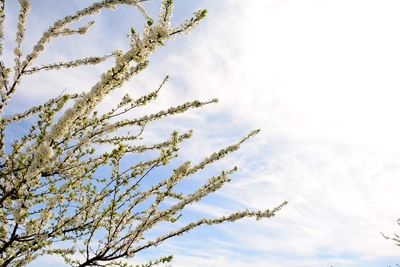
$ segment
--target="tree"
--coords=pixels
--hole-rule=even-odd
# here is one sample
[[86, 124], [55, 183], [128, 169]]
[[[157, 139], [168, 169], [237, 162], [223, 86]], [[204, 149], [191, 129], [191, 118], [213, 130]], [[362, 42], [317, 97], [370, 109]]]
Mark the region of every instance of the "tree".
[[[153, 121], [218, 102], [214, 99], [207, 101], [194, 101], [133, 119], [120, 119], [122, 115], [155, 100], [167, 77], [155, 91], [136, 99], [127, 95], [109, 111], [101, 112], [96, 108], [106, 95], [121, 86], [148, 66], [148, 57], [160, 46], [177, 35], [188, 32], [205, 17], [206, 11], [201, 9], [178, 26], [171, 26], [173, 0], [163, 0], [158, 19], [154, 20], [146, 12], [141, 4], [150, 0], [101, 0], [71, 15], [58, 20], [47, 30], [33, 47], [31, 52], [24, 55], [21, 48], [24, 38], [27, 19], [31, 5], [30, 0], [19, 0], [20, 5], [14, 53], [15, 61], [10, 67], [3, 58], [5, 4], [6, 0], [0, 0], [0, 52], [2, 56], [0, 63], [0, 109], [1, 113], [0, 136], [0, 266], [25, 266], [41, 255], [58, 254], [71, 266], [129, 266], [123, 261], [142, 251], [204, 224], [212, 225], [241, 219], [246, 217], [269, 218], [284, 206], [286, 202], [270, 210], [258, 211], [243, 210], [220, 218], [203, 218], [152, 239], [145, 234], [161, 222], [176, 222], [185, 207], [218, 190], [230, 180], [230, 175], [236, 171], [236, 166], [208, 179], [201, 187], [189, 194], [176, 192], [174, 188], [186, 178], [238, 149], [241, 144], [258, 132], [254, 131], [237, 143], [217, 151], [200, 162], [192, 164], [188, 161], [176, 168], [168, 175], [149, 186], [149, 182], [144, 183], [146, 177], [153, 175], [155, 169], [168, 165], [177, 154], [180, 143], [190, 138], [191, 131], [181, 134], [174, 131], [170, 139], [160, 143], [141, 145], [136, 142], [144, 134], [146, 126]], [[127, 5], [138, 10], [146, 22], [141, 34], [133, 28], [130, 33], [130, 48], [126, 51], [117, 50], [112, 54], [44, 65], [35, 67], [35, 61], [53, 39], [64, 36], [85, 34], [95, 22], [91, 22], [79, 28], [73, 26], [75, 22], [105, 9], [115, 8], [122, 5]], [[98, 81], [87, 92], [80, 94], [63, 94], [40, 105], [32, 107], [21, 113], [7, 113], [10, 101], [24, 77], [49, 70], [97, 64], [114, 57], [115, 65], [102, 74]], [[129, 155], [143, 155], [150, 151], [157, 152], [157, 156], [138, 157], [137, 162], [126, 168], [120, 161]], [[23, 122], [29, 126], [27, 132], [21, 136], [12, 135], [13, 125]], [[169, 255], [141, 266], [150, 266], [172, 260]], [[123, 134], [120, 130], [130, 128], [135, 134]]]
[[[395, 233], [391, 236], [381, 233], [381, 234], [385, 239], [390, 240], [395, 242], [395, 245], [400, 247], [400, 235]], [[398, 219], [397, 222], [398, 225], [400, 225], [400, 219]]]

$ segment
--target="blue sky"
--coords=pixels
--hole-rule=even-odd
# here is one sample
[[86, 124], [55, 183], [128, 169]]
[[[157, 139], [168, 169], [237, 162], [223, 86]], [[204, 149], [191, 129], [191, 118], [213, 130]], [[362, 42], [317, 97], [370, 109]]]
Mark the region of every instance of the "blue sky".
[[[173, 40], [151, 57], [150, 68], [106, 99], [101, 107], [105, 109], [127, 92], [134, 96], [142, 94], [157, 86], [165, 74], [171, 75], [171, 80], [161, 94], [157, 102], [142, 111], [156, 110], [192, 99], [219, 98], [221, 103], [152, 125], [149, 131], [150, 140], [160, 140], [174, 130], [194, 129], [193, 140], [183, 145], [182, 158], [198, 160], [215, 150], [237, 140], [252, 129], [261, 128], [263, 132], [248, 143], [238, 152], [209, 170], [209, 175], [221, 168], [238, 164], [240, 171], [229, 185], [202, 203], [191, 206], [186, 220], [201, 216], [219, 216], [242, 208], [265, 209], [287, 200], [291, 203], [273, 219], [262, 221], [247, 220], [237, 223], [199, 229], [139, 256], [139, 260], [157, 255], [175, 254], [174, 267], [242, 266], [261, 267], [361, 266], [365, 267], [386, 266], [400, 263], [400, 249], [381, 237], [380, 233], [400, 232], [395, 222], [400, 215], [400, 141], [399, 106], [400, 70], [400, 2], [392, 0], [247, 0], [178, 0], [174, 20], [177, 24], [200, 6], [208, 9], [208, 18], [190, 34]], [[86, 37], [60, 39], [50, 44], [38, 62], [45, 63], [108, 53], [117, 48], [127, 48], [126, 34], [132, 25], [139, 26], [143, 23], [133, 9], [118, 8], [95, 16], [96, 25]], [[40, 74], [22, 83], [13, 103], [16, 110], [25, 108], [28, 103], [40, 103], [66, 89], [71, 92], [88, 90], [110, 63], [98, 66]], [[34, 0], [25, 51], [55, 19], [94, 1], [64, 1]], [[62, 261], [51, 257], [40, 259], [35, 266], [63, 266]], [[13, 40], [15, 22], [12, 16], [7, 16], [7, 40]], [[154, 13], [159, 0], [148, 6]], [[9, 4], [9, 11], [15, 13], [15, 4]], [[193, 179], [194, 184], [200, 183], [202, 176]]]

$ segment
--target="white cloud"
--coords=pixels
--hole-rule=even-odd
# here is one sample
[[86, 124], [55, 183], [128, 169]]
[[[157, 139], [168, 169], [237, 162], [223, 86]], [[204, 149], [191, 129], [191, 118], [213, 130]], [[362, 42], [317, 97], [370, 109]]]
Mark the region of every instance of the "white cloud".
[[[264, 248], [263, 259], [267, 260], [271, 255], [279, 252], [300, 260], [294, 266], [310, 266], [303, 258], [317, 258], [321, 252], [339, 256], [347, 253], [363, 263], [398, 255], [398, 248], [380, 236], [381, 231], [388, 233], [396, 230], [395, 219], [400, 216], [398, 188], [400, 184], [399, 139], [400, 128], [397, 122], [400, 107], [398, 103], [400, 82], [397, 78], [400, 70], [399, 36], [400, 19], [397, 15], [400, 5], [397, 1], [270, 1], [227, 1], [211, 6], [208, 22], [185, 43], [181, 53], [171, 55], [162, 65], [180, 66], [173, 74], [188, 83], [188, 94], [198, 97], [217, 96], [221, 99], [220, 110], [207, 113], [208, 119], [222, 111], [227, 125], [235, 124], [237, 130], [260, 126], [264, 131], [262, 136], [244, 147], [236, 159], [244, 169], [242, 178], [222, 192], [223, 197], [238, 201], [238, 205], [256, 208], [270, 207], [287, 198], [291, 204], [272, 221], [261, 227], [258, 222], [246, 223], [246, 234], [237, 226], [228, 225], [224, 227], [239, 244], [255, 249]], [[231, 132], [218, 126], [214, 136], [224, 135], [232, 138], [238, 131]], [[209, 144], [209, 131], [212, 126], [199, 128], [197, 134], [206, 136]], [[279, 266], [289, 266], [283, 258]], [[228, 259], [226, 266], [232, 266], [234, 261]], [[265, 232], [265, 238], [260, 238], [260, 232]], [[249, 262], [246, 266], [259, 266]], [[216, 213], [212, 208], [210, 214]]]

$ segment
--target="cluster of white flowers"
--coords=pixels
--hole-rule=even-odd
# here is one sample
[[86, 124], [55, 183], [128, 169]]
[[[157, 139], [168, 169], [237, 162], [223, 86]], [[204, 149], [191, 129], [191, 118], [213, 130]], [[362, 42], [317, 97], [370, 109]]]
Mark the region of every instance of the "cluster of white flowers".
[[26, 218], [27, 214], [28, 216], [28, 211], [24, 204], [25, 204], [22, 200], [20, 201], [16, 201], [14, 202], [13, 213], [13, 217], [15, 222], [19, 224], [22, 224]]
[[125, 55], [130, 52], [126, 52], [123, 57], [117, 57], [116, 65], [111, 69], [101, 75], [101, 80], [95, 85], [92, 88], [88, 93], [84, 95], [74, 103], [73, 107], [69, 108], [52, 128], [51, 132], [46, 137], [47, 142], [56, 141], [62, 138], [67, 134], [70, 127], [78, 117], [85, 115], [92, 111], [95, 106], [112, 90], [119, 86], [133, 73], [139, 72], [147, 66], [147, 62], [139, 63], [133, 68], [129, 68], [130, 61], [126, 61]]
[[60, 35], [65, 36], [77, 34], [86, 34], [91, 27], [95, 24], [95, 21], [89, 21], [87, 24], [77, 29], [75, 29], [65, 28], [56, 33], [56, 35]]
[[78, 59], [70, 61], [64, 62], [60, 62], [39, 66], [41, 67], [33, 67], [24, 71], [25, 74], [32, 74], [42, 70], [57, 70], [63, 68], [72, 68], [81, 66], [86, 65], [93, 65], [101, 63], [114, 56], [115, 56], [115, 52], [107, 55], [95, 57], [87, 57], [82, 59]]
[[3, 51], [3, 47], [4, 31], [3, 29], [4, 27], [5, 11], [4, 12], [5, 4], [5, 0], [0, 0], [0, 55], [2, 55]]
[[15, 70], [16, 76], [20, 71], [20, 59], [22, 55], [21, 46], [22, 42], [24, 38], [27, 19], [28, 14], [31, 8], [31, 5], [30, 0], [19, 0], [20, 5], [21, 7], [19, 15], [17, 28], [16, 39], [16, 46], [14, 50], [15, 56], [16, 54], [15, 63]]
[[6, 238], [8, 231], [8, 223], [6, 218], [6, 214], [2, 211], [4, 210], [0, 210], [0, 239], [2, 239]]
[[8, 68], [4, 66], [3, 62], [0, 61], [0, 69], [1, 73], [0, 78], [0, 94], [2, 102], [1, 101], [0, 106], [4, 106], [3, 105], [2, 103], [6, 101], [10, 98], [5, 89], [7, 88], [7, 83], [9, 75], [11, 72], [11, 68]]
[[156, 246], [166, 240], [175, 236], [178, 236], [191, 230], [201, 225], [205, 224], [209, 225], [220, 224], [228, 221], [233, 222], [241, 219], [247, 217], [256, 217], [256, 219], [266, 218], [270, 218], [274, 216], [280, 210], [287, 205], [287, 202], [283, 202], [283, 203], [279, 205], [271, 210], [259, 211], [252, 211], [248, 210], [236, 212], [230, 215], [214, 219], [206, 218], [201, 219], [197, 221], [190, 223], [185, 226], [180, 228], [165, 235], [163, 235], [152, 241], [150, 241], [145, 244], [131, 249], [131, 253], [134, 254], [144, 249], [152, 246]]
[[41, 173], [40, 172], [48, 166], [51, 162], [53, 155], [54, 157], [54, 152], [52, 148], [48, 145], [44, 143], [42, 143], [37, 149], [35, 153], [32, 161], [27, 171], [26, 175], [26, 179], [29, 181], [36, 181], [39, 177]]
[[123, 96], [121, 103], [120, 101], [121, 106], [125, 105], [132, 102], [133, 100], [129, 94], [125, 94], [124, 97]]

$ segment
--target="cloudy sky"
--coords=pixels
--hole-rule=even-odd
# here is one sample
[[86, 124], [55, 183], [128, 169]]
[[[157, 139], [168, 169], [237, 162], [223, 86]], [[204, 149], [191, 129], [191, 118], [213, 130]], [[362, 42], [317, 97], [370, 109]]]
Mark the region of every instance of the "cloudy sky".
[[[219, 216], [244, 208], [261, 209], [270, 208], [288, 199], [289, 205], [272, 219], [263, 221], [247, 220], [238, 223], [198, 229], [138, 258], [175, 254], [175, 267], [247, 266], [254, 267], [268, 266], [273, 267], [355, 266], [372, 267], [400, 264], [400, 249], [379, 234], [400, 231], [395, 222], [400, 215], [400, 92], [400, 1], [389, 0], [176, 0], [174, 23], [178, 23], [199, 7], [208, 8], [208, 18], [190, 34], [173, 40], [151, 57], [150, 68], [105, 100], [104, 106], [110, 105], [126, 92], [139, 95], [157, 86], [166, 73], [172, 77], [154, 108], [158, 109], [193, 99], [220, 98], [219, 103], [154, 126], [148, 134], [154, 139], [174, 129], [194, 129], [194, 138], [183, 147], [182, 158], [198, 160], [219, 148], [234, 142], [253, 129], [261, 128], [263, 132], [243, 146], [241, 150], [213, 168], [237, 165], [241, 170], [225, 188], [200, 204], [190, 207], [188, 216]], [[132, 25], [139, 27], [143, 24], [134, 10], [121, 8], [95, 16], [97, 26], [85, 37], [57, 40], [49, 45], [47, 51], [39, 60], [43, 63], [99, 55], [121, 48], [126, 49], [128, 42], [126, 35]], [[28, 103], [35, 104], [57, 95], [65, 89], [69, 92], [88, 90], [97, 80], [97, 76], [110, 65], [104, 64], [72, 71], [50, 72], [24, 81], [13, 103], [15, 110], [24, 109]], [[56, 18], [70, 13], [93, 2], [88, 0], [61, 1], [49, 0], [33, 0], [25, 52]], [[38, 260], [37, 266], [63, 266], [62, 262], [54, 257]], [[7, 22], [8, 48], [11, 48], [15, 19], [9, 15]], [[12, 14], [18, 11], [11, 0], [7, 10]], [[155, 14], [159, 0], [147, 6]]]

